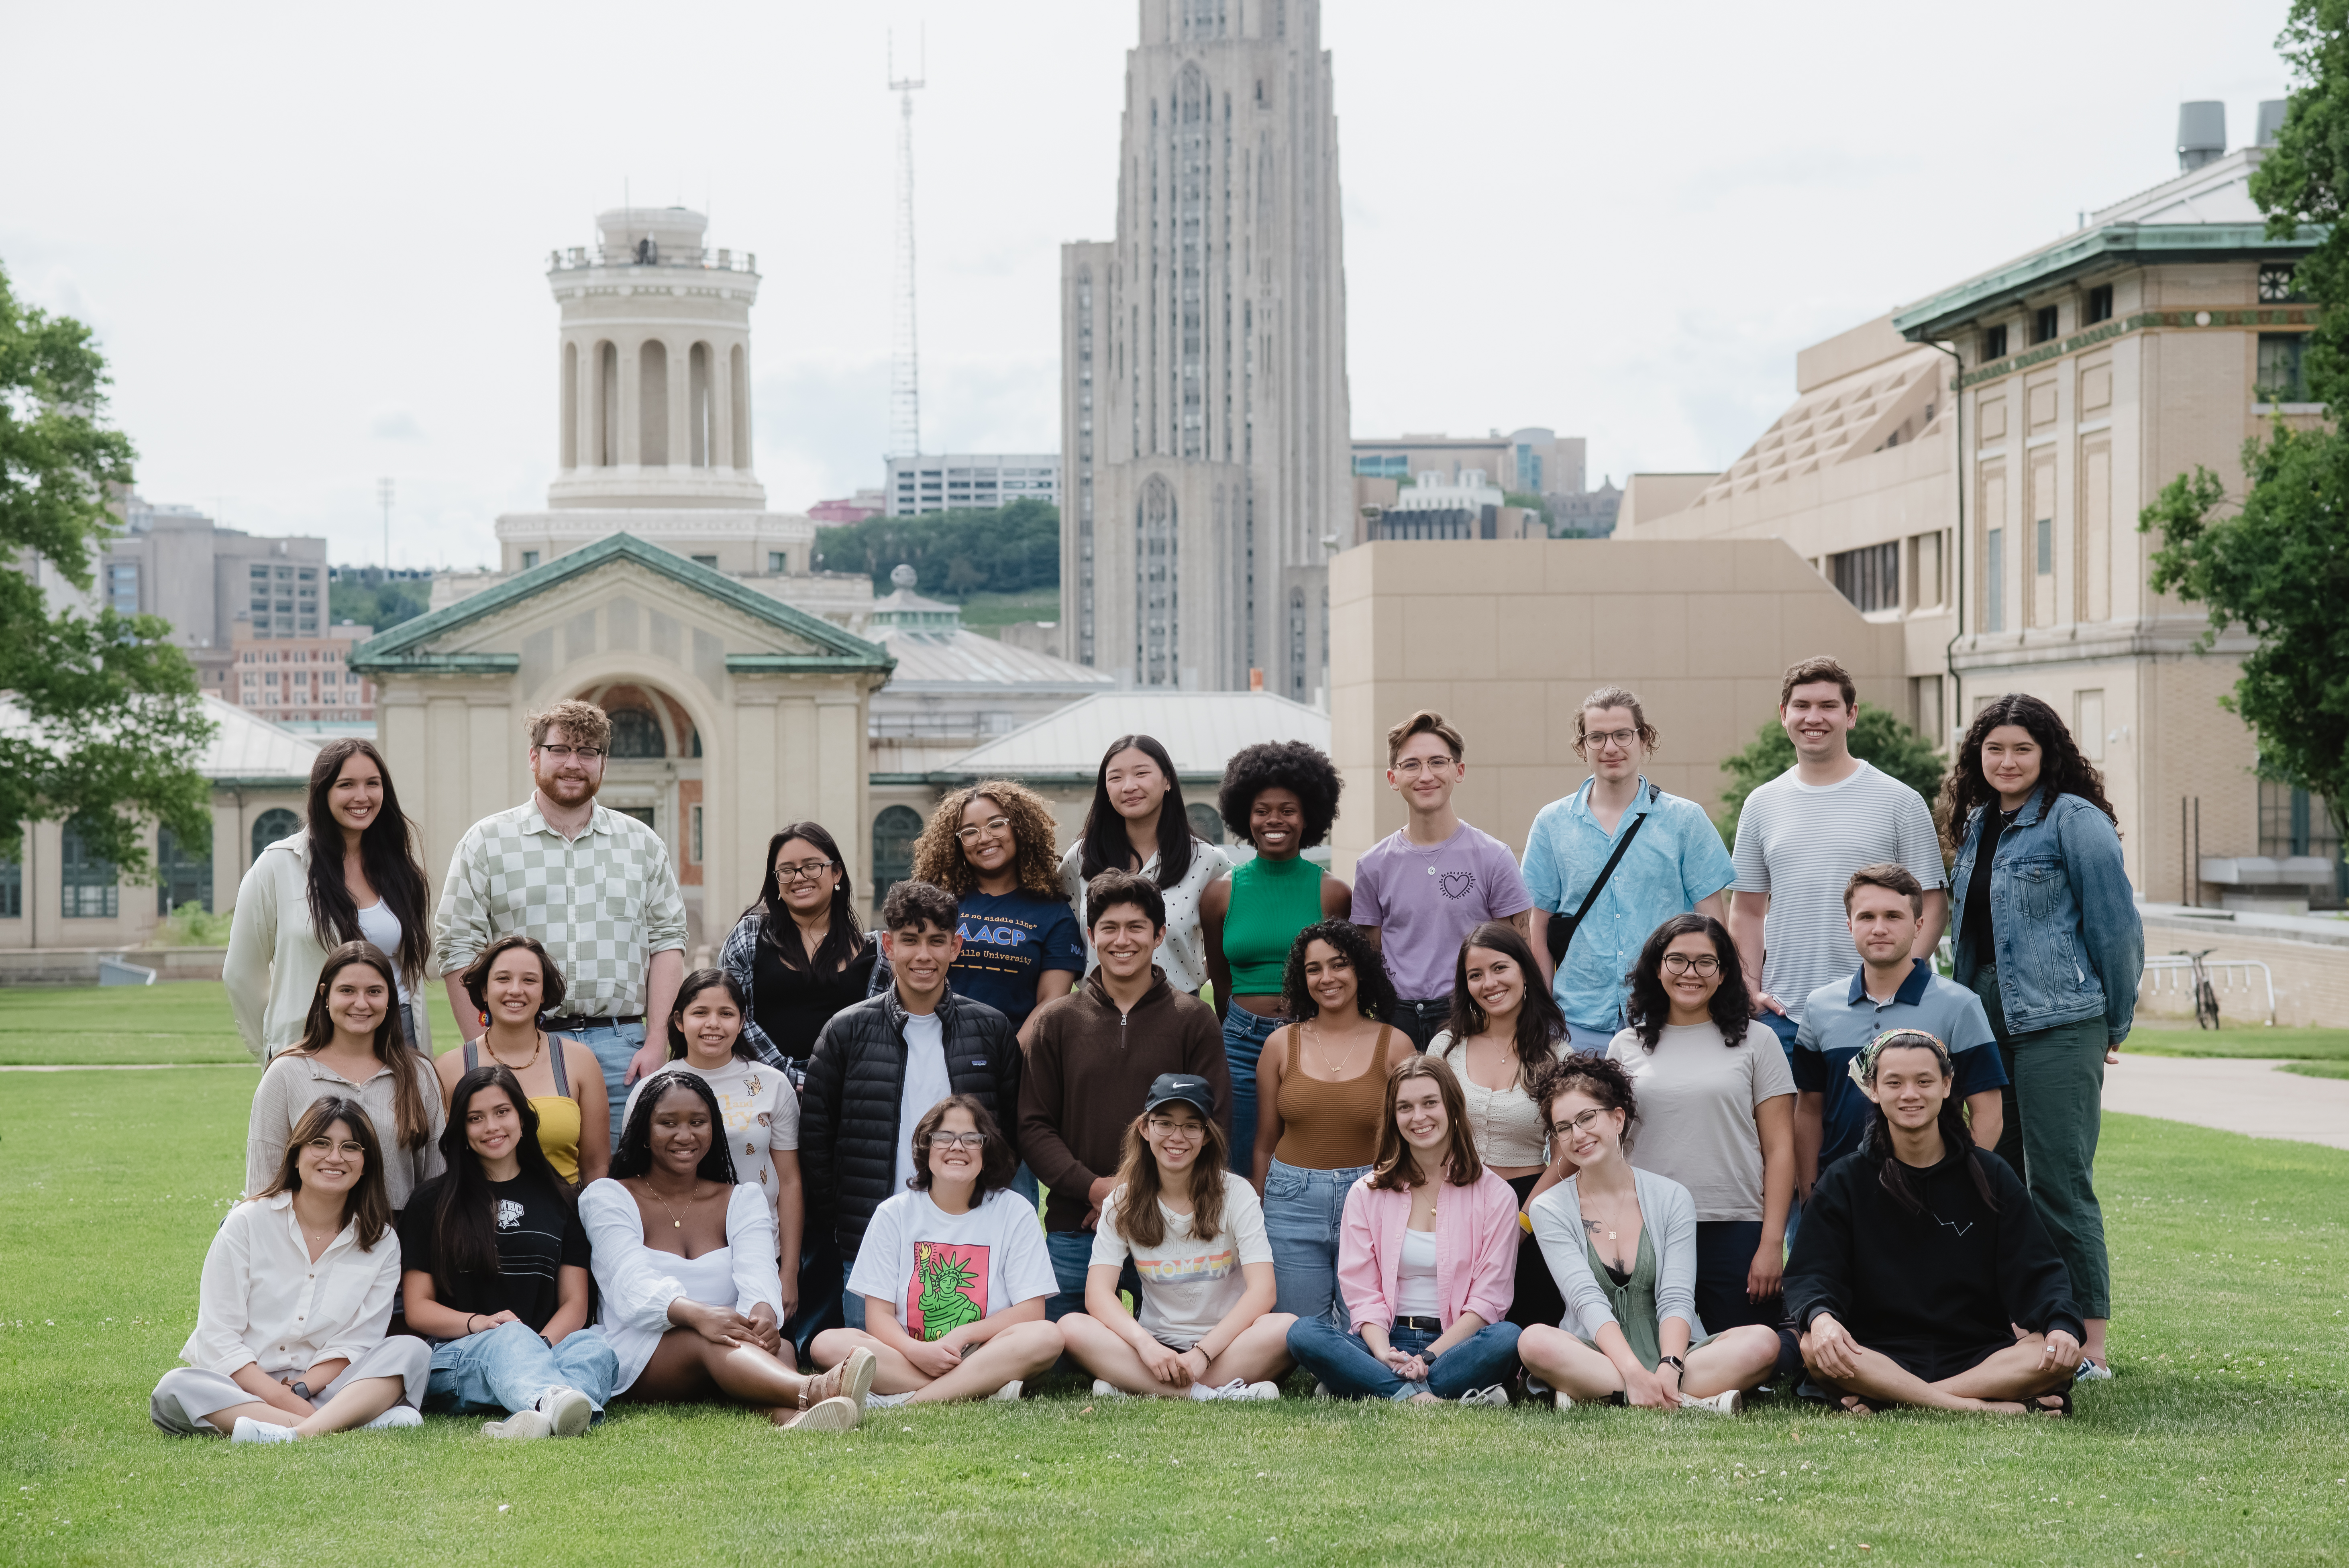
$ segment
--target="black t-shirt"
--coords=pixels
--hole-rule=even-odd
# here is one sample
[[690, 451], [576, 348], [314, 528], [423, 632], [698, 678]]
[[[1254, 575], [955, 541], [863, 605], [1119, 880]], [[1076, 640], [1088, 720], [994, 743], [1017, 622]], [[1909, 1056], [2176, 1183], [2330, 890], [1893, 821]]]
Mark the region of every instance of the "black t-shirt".
[[823, 1027], [835, 1013], [864, 1001], [878, 949], [868, 945], [843, 968], [821, 975], [788, 965], [763, 934], [755, 946], [753, 961], [753, 1014], [759, 1026], [787, 1058], [802, 1063], [811, 1056]]
[[[461, 1313], [491, 1315], [510, 1310], [533, 1331], [543, 1330], [560, 1305], [558, 1268], [590, 1265], [590, 1242], [574, 1206], [551, 1186], [526, 1174], [512, 1181], [489, 1183], [494, 1212], [492, 1234], [500, 1269], [495, 1276], [460, 1275], [443, 1291], [436, 1283], [435, 1300]], [[416, 1189], [401, 1215], [398, 1229], [403, 1269], [432, 1273], [437, 1253], [432, 1223], [445, 1174]]]
[[2014, 821], [2017, 813], [2005, 811], [1993, 805], [1984, 809], [1979, 843], [1966, 892], [1961, 936], [1978, 965], [1994, 965], [1996, 961], [1990, 897], [1992, 862], [2002, 833]]

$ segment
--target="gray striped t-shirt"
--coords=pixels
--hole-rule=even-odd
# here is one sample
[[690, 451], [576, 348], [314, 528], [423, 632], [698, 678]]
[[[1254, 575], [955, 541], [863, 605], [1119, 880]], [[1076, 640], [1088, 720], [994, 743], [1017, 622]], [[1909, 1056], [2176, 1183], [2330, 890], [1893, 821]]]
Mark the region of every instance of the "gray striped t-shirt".
[[1904, 865], [1927, 890], [1942, 888], [1946, 882], [1939, 839], [1927, 804], [1914, 789], [1863, 761], [1842, 783], [1821, 787], [1804, 785], [1794, 769], [1756, 788], [1743, 803], [1733, 855], [1736, 892], [1767, 893], [1770, 900], [1764, 926], [1766, 949], [1762, 984], [1799, 1023], [1806, 999], [1816, 986], [1848, 976], [1861, 963], [1844, 913], [1843, 895], [1851, 873], [1866, 865], [1891, 861]]

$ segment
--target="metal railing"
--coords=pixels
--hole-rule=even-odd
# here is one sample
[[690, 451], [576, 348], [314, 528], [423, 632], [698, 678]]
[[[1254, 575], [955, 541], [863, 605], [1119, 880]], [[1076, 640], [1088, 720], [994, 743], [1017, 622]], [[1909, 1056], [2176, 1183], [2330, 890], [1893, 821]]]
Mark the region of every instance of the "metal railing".
[[631, 247], [596, 246], [574, 246], [550, 252], [550, 271], [643, 266], [721, 271], [757, 274], [755, 253], [734, 253], [730, 249], [662, 247], [647, 239]]
[[2255, 1006], [2261, 993], [2265, 995], [2266, 1025], [2273, 1027], [2276, 1022], [2276, 1003], [2271, 972], [2266, 961], [2252, 959], [2217, 960], [2182, 951], [2170, 955], [2146, 958], [2139, 995], [2172, 992], [2184, 995], [2190, 1002], [2196, 1000], [2198, 985], [2207, 982], [2214, 995], [2240, 992]]

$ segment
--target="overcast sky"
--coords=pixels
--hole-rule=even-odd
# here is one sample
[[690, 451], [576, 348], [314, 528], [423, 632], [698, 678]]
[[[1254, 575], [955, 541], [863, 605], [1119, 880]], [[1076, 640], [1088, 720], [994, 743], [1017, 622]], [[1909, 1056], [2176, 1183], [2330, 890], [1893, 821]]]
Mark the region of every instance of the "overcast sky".
[[[407, 4], [395, 7], [4, 2], [12, 68], [0, 113], [0, 261], [28, 301], [90, 322], [115, 369], [114, 417], [138, 445], [140, 490], [254, 531], [324, 533], [337, 562], [383, 558], [377, 477], [397, 480], [390, 552], [400, 565], [487, 562], [498, 512], [539, 508], [554, 463], [555, 311], [543, 272], [550, 249], [593, 241], [592, 214], [632, 199], [709, 210], [711, 243], [757, 253], [764, 284], [753, 319], [757, 468], [779, 510], [877, 484], [886, 439], [895, 99], [885, 90], [885, 29], [905, 55], [926, 26], [927, 82], [916, 105], [924, 446], [929, 450], [1051, 450], [1057, 446], [1057, 245], [1111, 237], [1123, 59], [1138, 27], [1131, 0], [936, 4]], [[1353, 430], [1361, 436], [1541, 424], [1588, 438], [1591, 475], [1725, 466], [1790, 399], [1795, 350], [2048, 241], [2098, 207], [2172, 175], [2178, 103], [2223, 98], [2231, 145], [2250, 139], [2255, 102], [2287, 90], [2274, 44], [2287, 4], [1987, 0], [1961, 9], [1877, 4], [1608, 5], [1479, 0], [1337, 0], [1325, 8], [1340, 123]]]

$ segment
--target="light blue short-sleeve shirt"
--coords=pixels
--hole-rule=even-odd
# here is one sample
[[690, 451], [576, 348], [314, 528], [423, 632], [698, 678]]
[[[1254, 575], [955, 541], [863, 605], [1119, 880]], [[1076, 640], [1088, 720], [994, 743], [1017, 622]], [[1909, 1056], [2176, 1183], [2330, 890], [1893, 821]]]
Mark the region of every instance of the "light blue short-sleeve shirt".
[[1717, 829], [1700, 805], [1654, 788], [1641, 778], [1637, 799], [1609, 834], [1588, 809], [1594, 780], [1588, 779], [1576, 793], [1542, 809], [1529, 831], [1521, 869], [1535, 905], [1553, 913], [1578, 912], [1622, 833], [1641, 815], [1649, 819], [1609, 879], [1595, 907], [1584, 914], [1552, 989], [1568, 1022], [1578, 1028], [1611, 1034], [1619, 1027], [1628, 988], [1624, 978], [1654, 927], [1732, 885], [1735, 867]]

